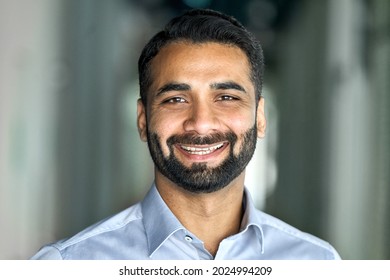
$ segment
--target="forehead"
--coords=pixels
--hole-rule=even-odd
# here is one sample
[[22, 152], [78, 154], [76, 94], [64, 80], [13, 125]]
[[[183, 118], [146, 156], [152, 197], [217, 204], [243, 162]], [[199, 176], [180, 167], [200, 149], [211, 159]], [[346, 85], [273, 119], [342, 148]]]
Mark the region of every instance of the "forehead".
[[202, 43], [194, 43], [183, 41], [170, 43], [163, 47], [152, 61], [151, 64], [152, 85], [163, 81], [160, 80], [172, 79], [173, 80], [178, 79], [201, 78], [208, 79], [237, 79], [250, 81], [250, 67], [248, 59], [245, 53], [237, 46], [212, 42]]
[[168, 44], [161, 48], [161, 49], [152, 62], [152, 66], [156, 66], [157, 64], [171, 60], [186, 59], [192, 58], [198, 61], [204, 59], [221, 59], [221, 61], [232, 61], [236, 59], [243, 63], [249, 63], [246, 54], [238, 47], [234, 45], [211, 42], [196, 43], [185, 41], [175, 41]]

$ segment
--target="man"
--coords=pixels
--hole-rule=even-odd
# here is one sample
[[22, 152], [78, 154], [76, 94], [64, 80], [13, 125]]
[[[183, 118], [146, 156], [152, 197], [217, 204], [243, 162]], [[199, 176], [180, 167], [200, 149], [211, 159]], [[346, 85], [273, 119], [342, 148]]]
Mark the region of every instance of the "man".
[[275, 218], [255, 209], [249, 193], [244, 186], [245, 169], [255, 150], [257, 137], [264, 137], [266, 125], [264, 113], [264, 100], [261, 95], [263, 71], [263, 58], [261, 46], [247, 30], [233, 18], [211, 10], [192, 10], [174, 19], [146, 45], [139, 59], [139, 73], [141, 97], [137, 105], [137, 123], [141, 139], [147, 142], [155, 167], [155, 182], [143, 201], [106, 220], [91, 227], [71, 238], [43, 247], [32, 259], [339, 259], [337, 252], [326, 242], [298, 230]]

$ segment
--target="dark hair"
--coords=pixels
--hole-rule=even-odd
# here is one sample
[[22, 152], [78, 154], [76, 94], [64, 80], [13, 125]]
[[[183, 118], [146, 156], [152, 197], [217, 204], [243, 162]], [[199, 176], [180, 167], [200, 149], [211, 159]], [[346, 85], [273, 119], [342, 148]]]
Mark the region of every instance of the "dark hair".
[[144, 105], [147, 103], [147, 92], [152, 82], [150, 67], [152, 59], [157, 55], [161, 48], [172, 42], [179, 41], [187, 41], [197, 43], [214, 42], [236, 46], [243, 50], [247, 56], [251, 67], [251, 79], [254, 84], [257, 102], [261, 96], [262, 86], [263, 70], [264, 66], [262, 49], [260, 44], [254, 37], [242, 24], [232, 17], [213, 10], [205, 9], [195, 9], [187, 12], [180, 16], [174, 18], [166, 25], [164, 29], [156, 34], [145, 46], [140, 56], [138, 63], [140, 92], [141, 98]]

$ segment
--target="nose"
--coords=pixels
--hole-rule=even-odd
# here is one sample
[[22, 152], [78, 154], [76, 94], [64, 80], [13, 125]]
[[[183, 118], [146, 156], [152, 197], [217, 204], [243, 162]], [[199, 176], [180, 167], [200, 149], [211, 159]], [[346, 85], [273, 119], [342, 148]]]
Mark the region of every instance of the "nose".
[[184, 130], [187, 132], [194, 132], [200, 135], [207, 135], [214, 131], [219, 129], [219, 121], [217, 112], [213, 111], [212, 105], [205, 102], [196, 101], [191, 104], [187, 118], [184, 123]]

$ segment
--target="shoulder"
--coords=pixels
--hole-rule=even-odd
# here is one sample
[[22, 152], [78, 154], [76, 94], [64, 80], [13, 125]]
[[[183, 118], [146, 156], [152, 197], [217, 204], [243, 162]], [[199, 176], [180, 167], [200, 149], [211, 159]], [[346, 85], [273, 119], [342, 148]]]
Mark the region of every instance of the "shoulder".
[[144, 243], [143, 238], [145, 234], [142, 219], [141, 205], [138, 203], [119, 213], [103, 220], [89, 227], [70, 238], [66, 239], [45, 246], [31, 259], [118, 259], [125, 258], [122, 251], [117, 248], [125, 243], [128, 248], [134, 246], [138, 247]]
[[264, 253], [270, 255], [269, 258], [284, 259], [340, 259], [340, 256], [330, 243], [311, 234], [304, 232], [285, 222], [275, 217], [258, 210], [257, 211], [257, 215], [261, 223], [261, 228], [263, 236]]

